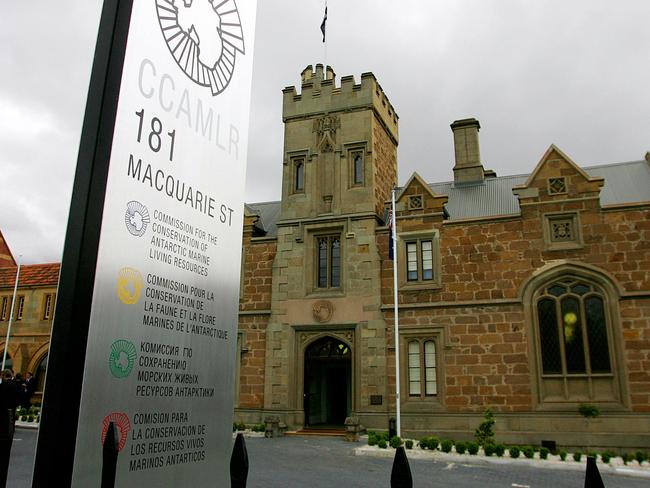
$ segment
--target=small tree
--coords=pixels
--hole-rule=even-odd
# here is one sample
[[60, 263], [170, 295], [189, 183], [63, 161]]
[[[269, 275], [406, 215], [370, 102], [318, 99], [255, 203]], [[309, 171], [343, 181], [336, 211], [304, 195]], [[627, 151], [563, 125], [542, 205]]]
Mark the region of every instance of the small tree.
[[484, 420], [479, 425], [475, 431], [475, 437], [477, 441], [480, 446], [484, 446], [487, 444], [493, 444], [495, 435], [493, 429], [494, 423], [495, 425], [495, 420], [491, 409], [487, 407], [484, 413]]

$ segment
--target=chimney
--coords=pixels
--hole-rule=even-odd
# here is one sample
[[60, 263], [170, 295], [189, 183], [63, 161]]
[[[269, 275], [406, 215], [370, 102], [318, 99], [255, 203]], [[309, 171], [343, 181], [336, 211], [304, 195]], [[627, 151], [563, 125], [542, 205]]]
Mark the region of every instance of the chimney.
[[478, 134], [480, 127], [479, 121], [474, 118], [468, 118], [455, 121], [451, 124], [454, 140], [455, 155], [454, 178], [455, 183], [463, 183], [482, 182], [486, 176], [481, 162], [479, 140]]

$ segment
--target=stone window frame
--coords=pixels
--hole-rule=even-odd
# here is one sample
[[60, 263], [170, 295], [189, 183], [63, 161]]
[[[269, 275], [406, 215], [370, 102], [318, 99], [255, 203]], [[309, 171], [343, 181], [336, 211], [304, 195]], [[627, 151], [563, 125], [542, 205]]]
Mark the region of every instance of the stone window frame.
[[[445, 347], [444, 330], [442, 326], [433, 326], [428, 328], [400, 329], [400, 371], [401, 393], [402, 405], [405, 407], [405, 411], [421, 411], [444, 410], [444, 405], [445, 384], [444, 377], [444, 361], [443, 356]], [[422, 354], [425, 342], [431, 341], [435, 344], [436, 358], [436, 383], [437, 391], [435, 395], [430, 395], [422, 394], [419, 396], [411, 396], [409, 388], [408, 345], [414, 341], [420, 342], [421, 351], [420, 362], [423, 365], [424, 357]]]
[[2, 299], [0, 307], [0, 321], [4, 321], [8, 320], [8, 313], [10, 305], [9, 304], [9, 296], [3, 296]]
[[[605, 274], [596, 267], [582, 263], [564, 261], [542, 273], [535, 274], [523, 285], [521, 294], [527, 325], [528, 334], [531, 339], [528, 343], [531, 374], [531, 390], [536, 411], [576, 411], [579, 405], [586, 402], [611, 411], [629, 410], [629, 392], [625, 370], [625, 364], [622, 348], [623, 341], [619, 308], [619, 302], [621, 290], [613, 278]], [[544, 289], [559, 281], [569, 281], [571, 280], [584, 282], [597, 289], [603, 298], [606, 319], [612, 374], [611, 378], [613, 395], [608, 399], [588, 399], [581, 397], [552, 398], [546, 395], [546, 386], [543, 376], [537, 303]]]
[[[568, 193], [566, 177], [551, 177], [547, 179], [547, 193], [550, 195], [559, 195]], [[564, 187], [560, 190], [555, 190], [556, 182], [560, 182]]]
[[407, 204], [408, 210], [420, 210], [424, 208], [424, 196], [420, 194], [416, 194], [418, 195], [409, 195], [408, 197]]
[[[297, 157], [292, 160], [292, 194], [304, 194], [305, 192], [306, 183], [305, 159], [301, 157]], [[299, 187], [299, 181], [302, 184]], [[298, 176], [300, 171], [300, 177]]]
[[48, 320], [52, 319], [54, 313], [55, 301], [55, 293], [46, 293], [43, 297], [42, 320]]
[[[342, 222], [337, 223], [309, 224], [304, 226], [305, 240], [305, 258], [304, 262], [305, 278], [305, 295], [324, 297], [330, 296], [334, 297], [343, 296], [345, 292], [346, 266], [345, 267], [346, 245], [348, 240], [344, 238], [346, 231], [346, 225]], [[326, 236], [335, 236], [339, 236], [340, 242], [340, 287], [318, 288], [318, 238]]]
[[[542, 217], [543, 219], [543, 231], [545, 250], [549, 251], [562, 250], [580, 249], [584, 247], [583, 237], [582, 236], [580, 216], [579, 212], [555, 212], [551, 213], [544, 213]], [[553, 235], [553, 223], [570, 222], [574, 234], [573, 238], [569, 240], [554, 240]]]
[[[288, 186], [286, 195], [290, 196], [295, 195], [305, 195], [307, 190], [308, 176], [307, 165], [309, 157], [309, 151], [306, 149], [288, 152], [284, 164], [286, 168], [285, 171], [289, 171], [288, 176], [285, 172], [286, 180], [284, 184]], [[296, 177], [297, 165], [302, 162], [303, 172], [303, 184], [302, 189], [297, 189], [297, 184]]]
[[[348, 188], [352, 189], [355, 188], [362, 188], [366, 187], [369, 180], [367, 160], [366, 156], [367, 150], [367, 141], [357, 142], [345, 144], [345, 151], [347, 164], [348, 184]], [[361, 156], [362, 178], [362, 182], [357, 182], [355, 178], [356, 172], [355, 162], [357, 156]]]
[[[405, 291], [411, 290], [434, 289], [441, 288], [441, 267], [440, 244], [440, 235], [438, 229], [434, 229], [429, 231], [398, 232], [398, 278], [400, 290]], [[423, 280], [421, 276], [421, 242], [430, 240], [432, 243], [433, 275], [432, 279]], [[408, 280], [407, 269], [407, 244], [417, 242], [418, 256], [418, 280]]]
[[17, 296], [16, 303], [16, 320], [18, 321], [23, 320], [25, 304], [25, 296], [23, 295], [19, 295], [21, 296]]

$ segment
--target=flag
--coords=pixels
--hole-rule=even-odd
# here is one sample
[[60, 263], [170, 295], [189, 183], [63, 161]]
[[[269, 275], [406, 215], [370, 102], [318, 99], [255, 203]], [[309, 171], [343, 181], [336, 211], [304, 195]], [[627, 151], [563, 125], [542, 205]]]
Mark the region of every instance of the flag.
[[390, 260], [394, 260], [394, 252], [393, 231], [394, 223], [393, 214], [392, 210], [388, 210], [388, 218], [389, 240], [389, 258]]
[[322, 33], [323, 37], [322, 43], [323, 42], [324, 44], [325, 40], [326, 27], [327, 15], [327, 7], [326, 5], [325, 10], [324, 17], [321, 24], [320, 29]]

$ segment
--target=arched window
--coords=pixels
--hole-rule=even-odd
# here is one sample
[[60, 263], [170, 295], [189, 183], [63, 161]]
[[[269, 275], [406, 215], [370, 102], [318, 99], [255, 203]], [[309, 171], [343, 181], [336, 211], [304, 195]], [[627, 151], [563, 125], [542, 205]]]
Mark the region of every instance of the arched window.
[[353, 185], [362, 185], [364, 181], [364, 176], [363, 159], [361, 153], [357, 153], [354, 157], [353, 178]]
[[541, 401], [612, 401], [618, 398], [618, 388], [614, 373], [614, 357], [612, 347], [612, 329], [607, 311], [607, 296], [597, 285], [578, 278], [565, 278], [547, 284], [536, 293], [534, 301], [538, 350]]
[[36, 383], [37, 385], [36, 391], [42, 392], [44, 388], [45, 382], [46, 374], [48, 359], [48, 354], [46, 354], [41, 360], [35, 372]]
[[304, 192], [304, 161], [300, 160], [295, 163], [294, 192]]

